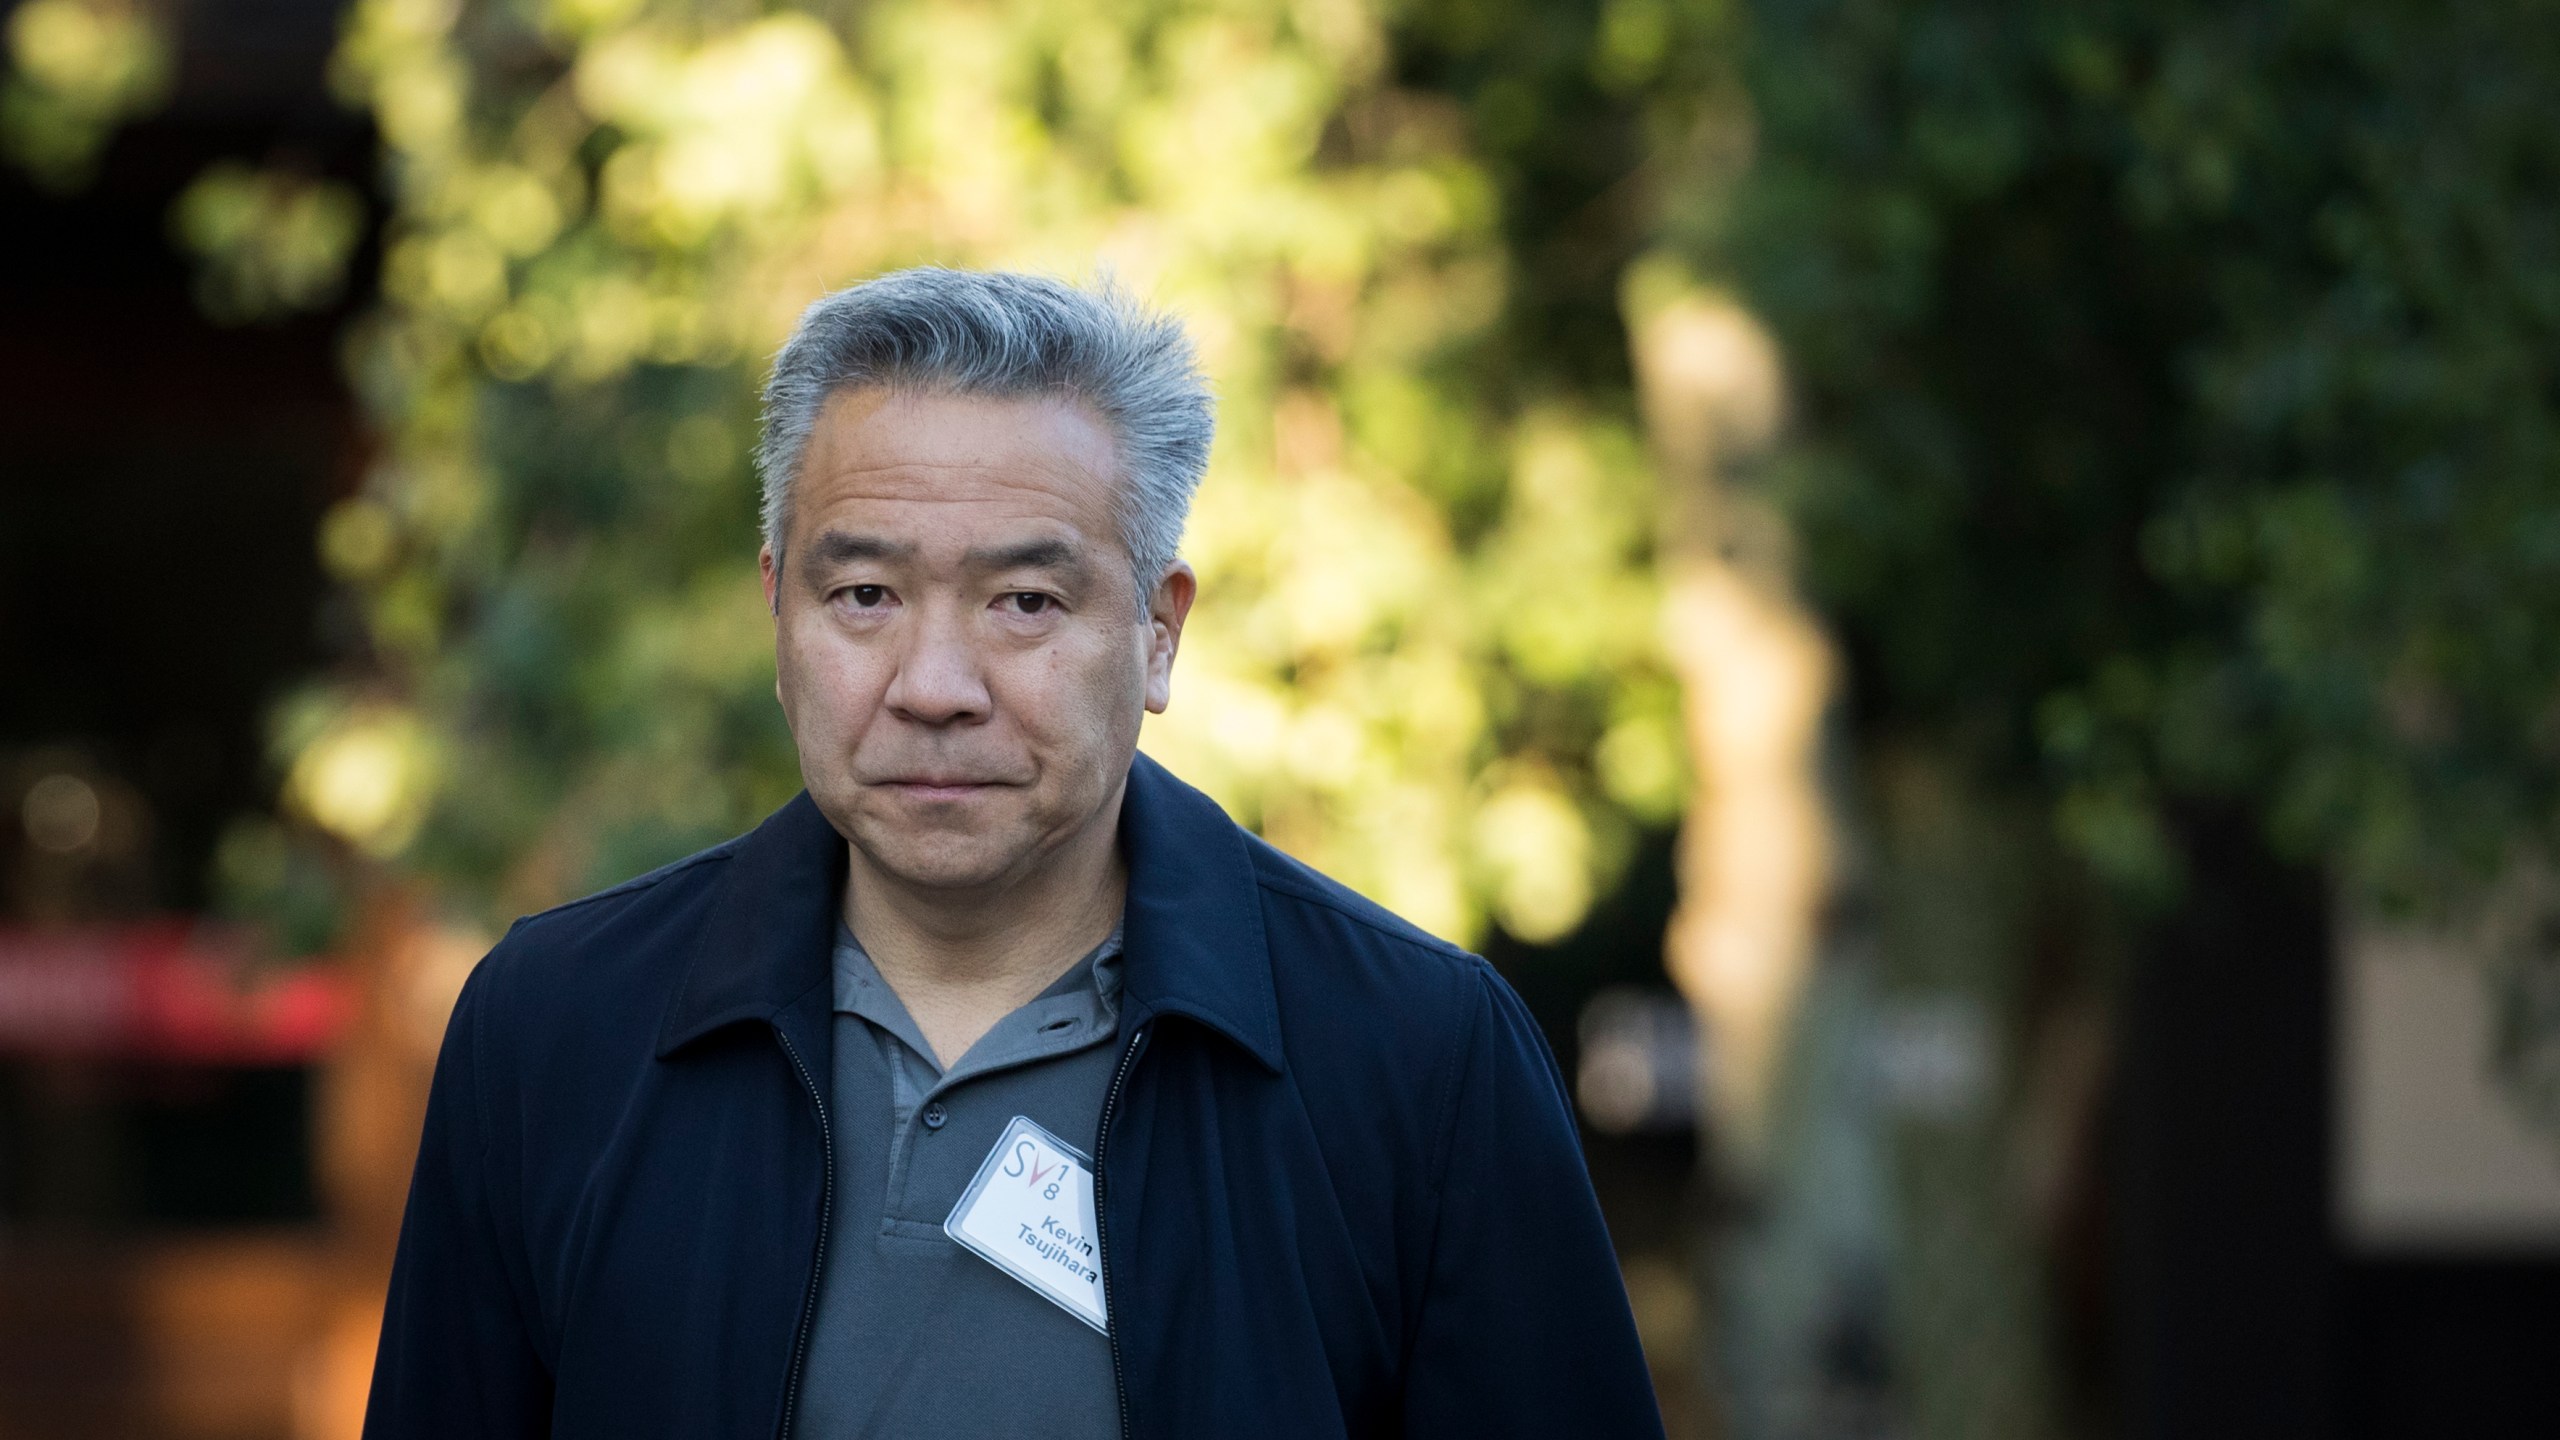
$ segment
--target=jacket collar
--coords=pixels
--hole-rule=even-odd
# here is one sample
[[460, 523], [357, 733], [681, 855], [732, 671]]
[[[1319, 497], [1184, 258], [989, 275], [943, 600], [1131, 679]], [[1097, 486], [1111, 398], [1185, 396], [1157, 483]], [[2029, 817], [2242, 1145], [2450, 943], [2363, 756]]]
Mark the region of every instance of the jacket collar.
[[[1282, 1066], [1276, 998], [1257, 882], [1245, 835], [1214, 802], [1142, 754], [1132, 764], [1123, 803], [1120, 838], [1130, 877], [1124, 917], [1123, 1018], [1131, 1028], [1160, 1013], [1184, 1015], [1224, 1036], [1276, 1073]], [[784, 1011], [826, 983], [846, 867], [844, 842], [805, 791], [737, 843], [722, 871], [716, 902], [662, 1023], [657, 1052], [662, 1059], [715, 1030], [750, 1020], [777, 1024]]]
[[1231, 1040], [1276, 1074], [1283, 1066], [1271, 956], [1262, 919], [1261, 892], [1245, 834], [1215, 802], [1142, 754], [1130, 770], [1120, 833], [1130, 879], [1124, 914], [1124, 1017], [1134, 1008], [1139, 1024], [1149, 1013], [1186, 1015]]

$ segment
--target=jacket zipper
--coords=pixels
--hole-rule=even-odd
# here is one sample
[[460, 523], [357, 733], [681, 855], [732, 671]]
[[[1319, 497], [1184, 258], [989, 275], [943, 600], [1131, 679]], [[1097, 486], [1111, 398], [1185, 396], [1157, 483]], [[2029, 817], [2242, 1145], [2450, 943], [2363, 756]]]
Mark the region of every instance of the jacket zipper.
[[1121, 1316], [1109, 1293], [1107, 1198], [1104, 1164], [1114, 1113], [1126, 1082], [1147, 1041], [1148, 1027], [1142, 1023], [1135, 1029], [1106, 1092], [1095, 1141], [1096, 1234], [1108, 1324], [1106, 1334], [1118, 1404], [1119, 1432], [1123, 1440], [1130, 1440], [1132, 1429], [1129, 1417], [1128, 1393], [1120, 1339]]
[[796, 1397], [803, 1371], [831, 1224], [834, 1171], [831, 1127], [824, 1096], [787, 1034], [778, 1025], [773, 1031], [814, 1104], [820, 1127], [824, 1168], [822, 1179], [822, 1207], [813, 1264], [796, 1333], [777, 1440], [789, 1440], [796, 1416]]

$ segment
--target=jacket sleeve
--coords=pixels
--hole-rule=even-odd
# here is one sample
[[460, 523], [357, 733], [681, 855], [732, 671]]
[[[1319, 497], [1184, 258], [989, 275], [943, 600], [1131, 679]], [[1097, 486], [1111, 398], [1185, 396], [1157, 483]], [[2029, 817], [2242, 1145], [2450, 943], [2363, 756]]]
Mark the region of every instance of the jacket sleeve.
[[490, 965], [484, 961], [463, 989], [441, 1046], [394, 1265], [363, 1433], [366, 1440], [515, 1440], [550, 1433], [551, 1379], [534, 1343], [527, 1272], [492, 1193], [498, 1167], [492, 1164], [482, 1058]]
[[1662, 1424], [1612, 1247], [1594, 1195], [1559, 1072], [1543, 1037], [1510, 987], [1479, 961], [1471, 1033], [1461, 1042], [1451, 1094], [1427, 1287], [1407, 1353], [1404, 1434], [1418, 1440], [1574, 1436], [1584, 1440], [1661, 1440]]

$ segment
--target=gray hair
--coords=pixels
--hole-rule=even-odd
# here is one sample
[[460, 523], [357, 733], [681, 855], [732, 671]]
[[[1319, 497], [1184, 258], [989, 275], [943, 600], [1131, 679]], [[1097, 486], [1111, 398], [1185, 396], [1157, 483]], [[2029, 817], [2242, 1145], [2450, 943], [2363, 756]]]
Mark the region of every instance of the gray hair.
[[779, 561], [790, 518], [794, 485], [811, 434], [828, 399], [843, 389], [877, 385], [991, 397], [1068, 396], [1091, 408], [1115, 439], [1122, 481], [1117, 507], [1122, 543], [1131, 558], [1142, 610], [1153, 587], [1173, 564], [1193, 494], [1205, 471], [1214, 430], [1213, 402], [1180, 321], [1142, 307], [1106, 280], [1091, 290], [1040, 276], [927, 267], [894, 272], [824, 296], [809, 306], [779, 352], [763, 393], [762, 429], [756, 459], [761, 480], [763, 537]]

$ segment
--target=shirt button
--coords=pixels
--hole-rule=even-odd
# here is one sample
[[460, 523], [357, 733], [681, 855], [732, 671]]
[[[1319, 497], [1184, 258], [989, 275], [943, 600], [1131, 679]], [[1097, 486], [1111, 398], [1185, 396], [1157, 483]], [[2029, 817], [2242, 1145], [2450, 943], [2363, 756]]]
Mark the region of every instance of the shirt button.
[[923, 1123], [927, 1129], [937, 1131], [944, 1126], [949, 1116], [943, 1104], [937, 1102], [926, 1105], [921, 1116]]

